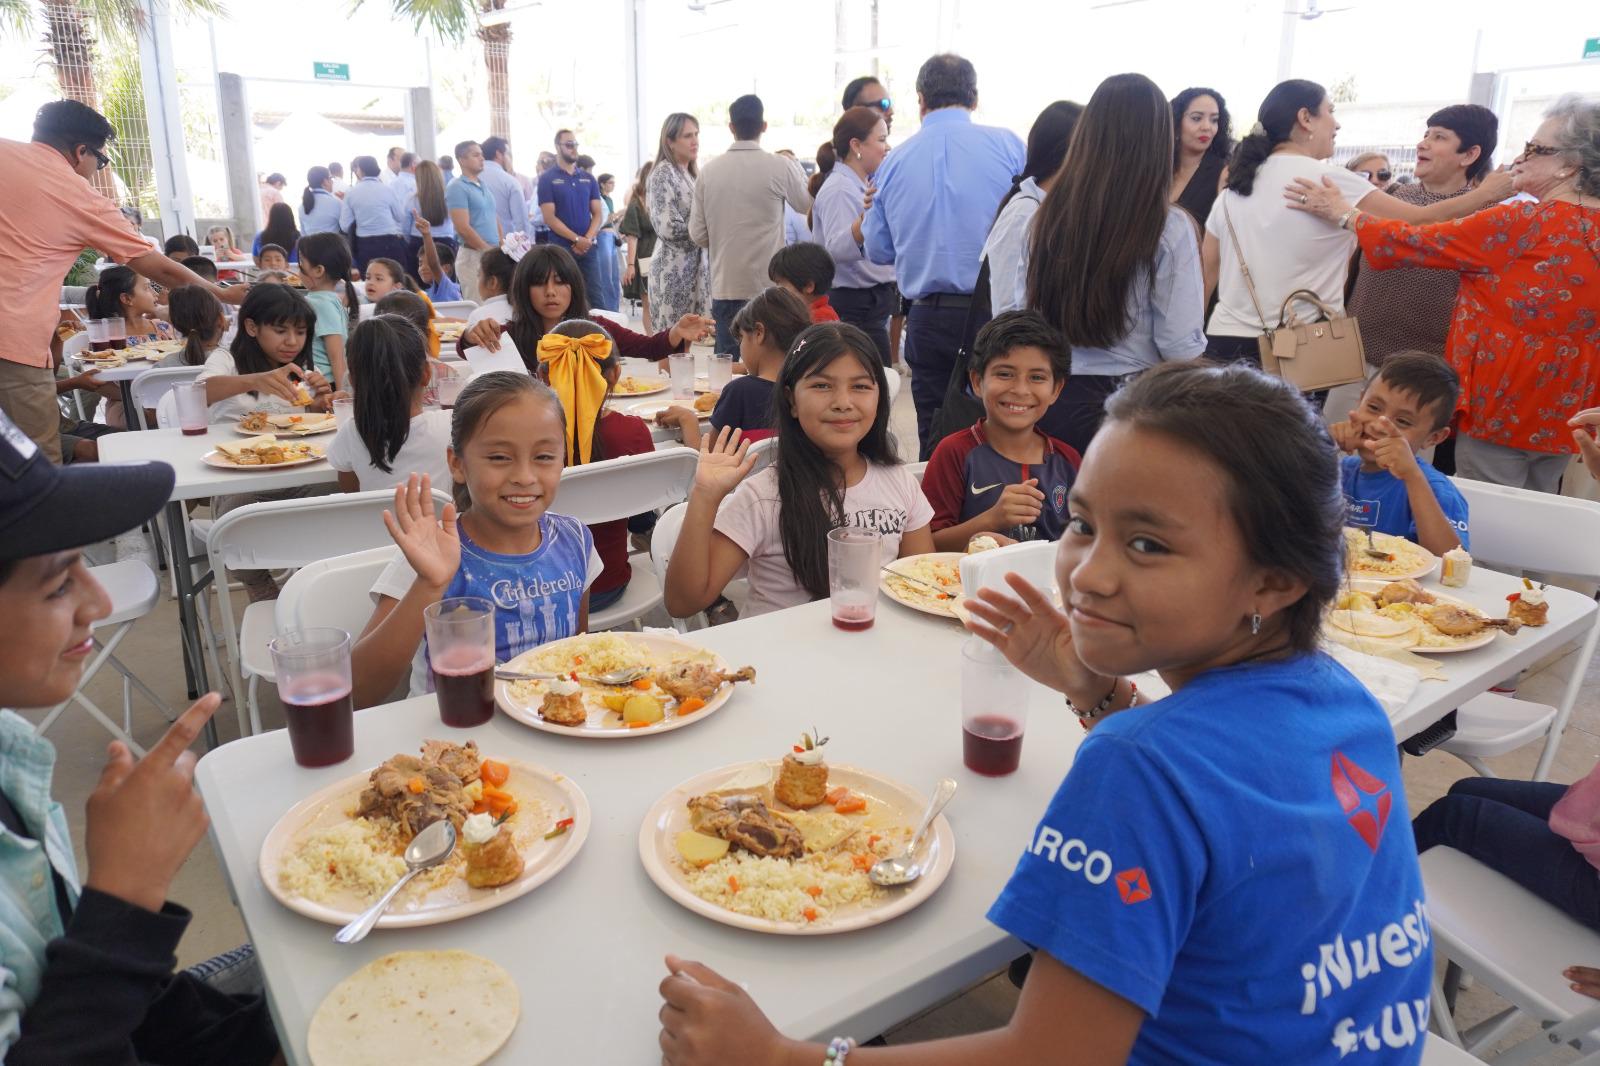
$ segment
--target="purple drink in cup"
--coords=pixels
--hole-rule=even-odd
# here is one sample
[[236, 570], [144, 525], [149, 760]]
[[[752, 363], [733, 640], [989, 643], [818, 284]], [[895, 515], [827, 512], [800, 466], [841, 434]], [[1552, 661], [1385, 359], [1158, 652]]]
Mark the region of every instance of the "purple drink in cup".
[[495, 667], [494, 606], [489, 600], [476, 597], [452, 597], [431, 605], [424, 612], [428, 658], [442, 723], [448, 726], [463, 728], [486, 724], [493, 716], [495, 707], [493, 671]]
[[323, 767], [343, 762], [353, 754], [353, 703], [350, 656], [352, 642], [348, 632], [333, 627], [285, 631], [269, 643], [295, 763], [305, 767]]

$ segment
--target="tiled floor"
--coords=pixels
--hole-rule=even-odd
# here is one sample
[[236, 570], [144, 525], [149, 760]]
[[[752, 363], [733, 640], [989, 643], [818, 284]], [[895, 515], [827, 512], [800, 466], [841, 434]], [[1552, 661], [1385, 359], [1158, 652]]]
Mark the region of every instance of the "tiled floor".
[[[194, 920], [180, 947], [180, 961], [186, 965], [237, 945], [246, 936], [209, 843], [201, 843], [179, 874], [170, 895], [194, 911]], [[59, 753], [54, 792], [67, 809], [82, 860], [84, 803], [102, 768], [108, 736], [85, 713], [67, 712], [50, 733]], [[1016, 994], [1003, 974], [889, 1033], [890, 1041], [899, 1043], [1002, 1025], [1014, 1009]], [[121, 657], [176, 709], [184, 705], [183, 678], [175, 644], [176, 608], [164, 597], [151, 614], [139, 622], [123, 645]], [[1587, 773], [1600, 755], [1600, 666], [1591, 670], [1556, 759], [1552, 779], [1567, 783]], [[1421, 759], [1406, 759], [1403, 773], [1410, 809], [1415, 812], [1444, 793], [1451, 783], [1471, 772], [1451, 756], [1435, 753]], [[1564, 661], [1524, 680], [1521, 695], [1554, 702], [1564, 675]], [[1480, 986], [1463, 991], [1458, 1012], [1460, 1021], [1467, 1025], [1500, 1009], [1494, 997]], [[915, 430], [908, 388], [903, 388], [893, 410], [895, 435], [908, 445], [903, 457], [914, 460]], [[1535, 746], [1493, 761], [1497, 771], [1507, 777], [1530, 775], [1539, 751]], [[143, 744], [153, 743], [165, 726], [153, 709], [140, 703], [135, 712], [134, 735]], [[90, 688], [91, 697], [108, 711], [120, 706], [120, 687], [113, 673], [107, 670]], [[280, 727], [283, 717], [270, 686], [262, 686], [263, 720], [268, 728]], [[224, 742], [238, 735], [233, 703], [225, 703], [216, 720]], [[115, 548], [124, 555], [149, 555], [139, 534], [121, 537]], [[1568, 1062], [1577, 1057], [1559, 1051], [1544, 1061]], [[1600, 960], [1573, 959], [1594, 965]]]

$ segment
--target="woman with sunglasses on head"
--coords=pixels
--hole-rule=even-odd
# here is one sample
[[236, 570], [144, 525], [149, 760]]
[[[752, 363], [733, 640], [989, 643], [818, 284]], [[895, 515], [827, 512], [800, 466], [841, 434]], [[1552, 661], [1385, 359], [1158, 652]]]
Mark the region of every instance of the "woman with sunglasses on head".
[[1346, 169], [1364, 178], [1377, 189], [1386, 190], [1391, 186], [1394, 176], [1391, 164], [1386, 156], [1377, 152], [1366, 152], [1353, 157], [1346, 165]]
[[1369, 267], [1446, 267], [1462, 277], [1446, 356], [1462, 380], [1456, 461], [1458, 474], [1480, 481], [1556, 493], [1573, 447], [1566, 421], [1579, 409], [1594, 406], [1600, 393], [1600, 287], [1592, 280], [1600, 270], [1600, 100], [1569, 95], [1557, 100], [1514, 162], [1510, 176], [1516, 190], [1538, 201], [1508, 203], [1453, 222], [1420, 226], [1373, 216], [1365, 204], [1350, 204], [1331, 183], [1299, 182], [1285, 193], [1292, 207], [1353, 231]]

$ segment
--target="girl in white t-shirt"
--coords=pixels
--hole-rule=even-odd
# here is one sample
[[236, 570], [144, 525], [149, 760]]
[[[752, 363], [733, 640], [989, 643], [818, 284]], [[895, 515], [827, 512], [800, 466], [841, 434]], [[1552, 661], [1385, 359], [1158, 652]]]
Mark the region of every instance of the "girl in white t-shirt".
[[779, 446], [775, 464], [754, 477], [747, 477], [755, 462], [736, 429], [702, 439], [697, 473], [666, 579], [665, 605], [676, 618], [691, 615], [710, 605], [742, 566], [748, 565], [750, 597], [747, 613], [757, 614], [821, 599], [829, 593], [827, 533], [840, 525], [873, 529], [882, 534], [884, 560], [933, 551], [932, 510], [914, 476], [900, 463], [888, 431], [889, 397], [881, 360], [871, 340], [855, 326], [827, 322], [806, 328], [795, 340], [776, 382], [775, 409]]
[[446, 454], [450, 438], [450, 414], [444, 410], [424, 410], [424, 396], [431, 376], [424, 338], [413, 323], [398, 315], [382, 314], [358, 324], [350, 337], [348, 367], [354, 392], [353, 417], [338, 430], [328, 450], [328, 463], [337, 471], [341, 491], [354, 492], [403, 485], [411, 473], [428, 474], [433, 484], [447, 485], [451, 480]]
[[[1284, 302], [1295, 290], [1308, 289], [1337, 314], [1343, 312], [1346, 277], [1356, 243], [1353, 235], [1306, 214], [1289, 210], [1285, 200], [1306, 201], [1298, 182], [1322, 183], [1336, 188], [1349, 203], [1378, 216], [1422, 224], [1463, 216], [1511, 195], [1509, 176], [1492, 171], [1474, 191], [1426, 206], [1408, 204], [1373, 187], [1364, 177], [1329, 163], [1339, 126], [1324, 88], [1311, 80], [1292, 79], [1275, 85], [1261, 104], [1256, 125], [1237, 147], [1228, 165], [1226, 189], [1217, 199], [1206, 222], [1201, 255], [1208, 296], [1214, 287], [1218, 299], [1207, 325], [1207, 357], [1227, 361], [1242, 359], [1259, 362], [1258, 338], [1266, 326], [1277, 327]], [[1321, 313], [1310, 303], [1297, 301], [1294, 310], [1302, 321], [1317, 320]], [[1256, 292], [1253, 300], [1244, 267]]]
[[484, 252], [480, 261], [478, 286], [480, 303], [468, 316], [465, 329], [469, 329], [485, 318], [493, 318], [497, 321], [506, 322], [513, 317], [508, 295], [517, 261], [499, 248], [492, 248]]
[[254, 410], [282, 413], [330, 409], [331, 386], [312, 366], [311, 334], [316, 316], [306, 300], [287, 285], [253, 285], [239, 311], [240, 326], [229, 349], [216, 349], [207, 359], [199, 379], [206, 384], [211, 424], [234, 422]]

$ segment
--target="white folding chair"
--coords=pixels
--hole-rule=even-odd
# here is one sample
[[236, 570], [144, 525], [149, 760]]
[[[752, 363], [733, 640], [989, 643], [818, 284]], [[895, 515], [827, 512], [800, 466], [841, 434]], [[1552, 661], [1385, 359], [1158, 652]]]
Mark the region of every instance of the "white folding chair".
[[601, 308], [591, 307], [589, 311], [589, 316], [592, 320], [613, 322], [625, 326], [629, 324], [626, 316], [620, 313]]
[[927, 461], [907, 464], [908, 471], [915, 477], [919, 484], [921, 483], [927, 466]]
[[391, 546], [374, 548], [313, 562], [299, 570], [286, 581], [275, 604], [274, 617], [277, 632], [316, 627], [333, 627], [346, 630], [354, 637], [363, 631], [375, 607], [369, 592], [383, 570], [395, 557], [397, 549]]
[[[152, 428], [146, 423], [145, 410], [157, 410], [161, 400], [179, 383], [196, 380], [204, 370], [203, 366], [181, 366], [177, 367], [153, 368], [142, 373], [130, 383], [134, 402], [133, 416], [140, 430]], [[175, 415], [175, 399], [170, 406]]]
[[[93, 624], [93, 639], [97, 652], [86, 668], [72, 696], [50, 710], [35, 731], [42, 736], [69, 705], [78, 703], [114, 736], [140, 756], [145, 752], [131, 737], [132, 697], [134, 688], [158, 708], [169, 722], [176, 718], [174, 711], [123, 663], [114, 654], [136, 621], [151, 612], [160, 595], [159, 583], [153, 571], [144, 563], [134, 560], [124, 560], [90, 568], [89, 572], [105, 591], [111, 602], [111, 614]], [[108, 665], [122, 676], [122, 723], [118, 725], [84, 694], [84, 689], [101, 668]], [[106, 629], [112, 630], [108, 637], [101, 636]]]
[[1482, 1061], [1434, 1033], [1428, 1032], [1424, 1034], [1425, 1042], [1420, 1066], [1481, 1066]]
[[747, 477], [755, 475], [770, 466], [776, 461], [778, 441], [777, 436], [771, 436], [760, 440], [752, 444], [747, 455], [755, 458], [755, 463]]
[[[592, 526], [684, 502], [694, 479], [699, 454], [685, 447], [610, 459], [564, 469], [557, 497], [559, 512]], [[653, 568], [640, 558], [629, 558], [632, 574], [623, 597], [611, 606], [589, 615], [589, 631], [597, 632], [636, 620], [663, 603], [662, 583]]]
[[[63, 342], [62, 350], [63, 360], [69, 359], [89, 349], [90, 343], [87, 330], [81, 330]], [[88, 415], [84, 410], [81, 390], [73, 390], [71, 394], [71, 401], [75, 408], [77, 419], [81, 421], [88, 421]], [[66, 399], [63, 395], [61, 402], [66, 404]]]
[[[1432, 1020], [1443, 1037], [1477, 1055], [1493, 1046], [1526, 1014], [1546, 1025], [1562, 1024], [1562, 1041], [1573, 1039], [1581, 1051], [1600, 1050], [1600, 1010], [1593, 1000], [1572, 991], [1562, 971], [1574, 964], [1594, 965], [1600, 958], [1600, 935], [1502, 875], [1455, 849], [1434, 846], [1420, 856], [1435, 955], [1449, 960], [1511, 1004], [1508, 1009], [1462, 1033], [1457, 1030], [1449, 1012], [1443, 987], [1434, 982]], [[1492, 1058], [1498, 1064], [1529, 1063], [1550, 1049], [1546, 1032]]]
[[[658, 518], [651, 535], [649, 553], [658, 586], [664, 589], [671, 556], [680, 533], [687, 508], [687, 503], [680, 503], [666, 509]], [[680, 632], [688, 632], [691, 627], [690, 622], [701, 617], [697, 614], [689, 619], [680, 619], [669, 615], [673, 627]]]
[[984, 588], [992, 588], [1014, 595], [1004, 578], [1009, 573], [1016, 573], [1049, 595], [1055, 588], [1055, 563], [1057, 543], [1049, 541], [1031, 541], [966, 555], [959, 562], [964, 596], [971, 598]]
[[889, 402], [893, 404], [900, 390], [902, 383], [901, 375], [893, 368], [887, 367], [883, 369], [887, 379]]
[[[1531, 570], [1567, 575], [1591, 582], [1600, 581], [1600, 503], [1453, 477], [1468, 504], [1472, 556], [1487, 565], [1513, 571]], [[1556, 707], [1493, 693], [1478, 695], [1457, 708], [1457, 734], [1437, 747], [1463, 760], [1482, 776], [1496, 776], [1483, 759], [1510, 752], [1542, 737], [1547, 738], [1531, 779], [1547, 780], [1563, 732], [1600, 638], [1600, 619], [1598, 615], [1571, 662], [1563, 693]]]
[[454, 318], [465, 319], [478, 307], [478, 303], [470, 300], [462, 299], [463, 300], [434, 302], [433, 306], [437, 316], [443, 318]]
[[[275, 675], [267, 645], [276, 632], [274, 603], [267, 601], [250, 604], [237, 627], [226, 583], [228, 570], [298, 568], [323, 559], [393, 544], [380, 516], [392, 504], [392, 489], [253, 503], [216, 518], [208, 533], [207, 552], [218, 593], [220, 619], [229, 657], [230, 677], [242, 736], [260, 731], [256, 693], [260, 679], [274, 681]], [[450, 499], [446, 493], [436, 489], [433, 496], [439, 508]]]

